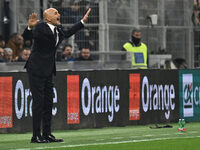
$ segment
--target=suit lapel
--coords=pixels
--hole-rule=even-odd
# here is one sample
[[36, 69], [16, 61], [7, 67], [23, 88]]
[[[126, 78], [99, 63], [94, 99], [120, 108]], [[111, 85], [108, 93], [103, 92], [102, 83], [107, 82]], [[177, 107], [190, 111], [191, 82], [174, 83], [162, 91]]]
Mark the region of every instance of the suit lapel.
[[61, 44], [60, 43], [64, 38], [64, 33], [61, 25], [60, 25], [56, 27], [58, 28], [57, 29], [59, 33], [58, 32], [59, 40], [57, 45]]
[[[62, 25], [61, 25], [57, 26], [58, 33], [59, 39], [59, 40], [57, 44], [58, 46], [60, 43], [64, 38], [64, 33], [62, 27], [63, 29]], [[48, 36], [52, 37], [50, 38], [54, 40], [55, 43], [56, 41], [54, 37], [54, 35], [52, 31], [46, 22], [45, 23], [47, 31], [46, 33], [50, 35]]]
[[46, 33], [50, 36], [48, 37], [52, 37], [50, 38], [53, 39], [56, 43], [53, 32], [52, 31], [46, 22], [45, 23], [47, 31]]

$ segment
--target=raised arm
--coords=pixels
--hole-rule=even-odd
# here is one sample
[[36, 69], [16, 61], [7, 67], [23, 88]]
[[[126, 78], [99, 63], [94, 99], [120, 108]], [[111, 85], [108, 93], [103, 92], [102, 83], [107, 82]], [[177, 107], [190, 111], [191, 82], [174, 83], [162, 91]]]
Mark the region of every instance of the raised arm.
[[33, 13], [29, 15], [28, 26], [29, 28], [33, 28], [39, 21], [37, 17], [37, 13]]
[[22, 35], [25, 41], [26, 40], [32, 40], [33, 36], [32, 33], [32, 29], [39, 21], [37, 18], [37, 14], [35, 13], [33, 13], [29, 15], [28, 26], [24, 31]]
[[79, 22], [74, 25], [68, 30], [64, 32], [65, 36], [65, 38], [68, 38], [74, 34], [79, 30], [85, 26], [83, 25], [87, 22], [89, 14], [90, 14], [91, 10], [91, 8], [88, 9], [88, 10], [80, 22]]
[[88, 17], [91, 11], [91, 9], [90, 7], [82, 19], [83, 22], [86, 23], [88, 19]]

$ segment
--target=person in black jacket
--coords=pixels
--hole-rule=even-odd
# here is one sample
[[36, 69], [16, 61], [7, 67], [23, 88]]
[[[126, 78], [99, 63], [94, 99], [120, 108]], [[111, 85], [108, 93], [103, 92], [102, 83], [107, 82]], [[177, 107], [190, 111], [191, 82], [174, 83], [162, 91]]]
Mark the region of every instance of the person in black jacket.
[[28, 59], [31, 53], [31, 48], [25, 47], [24, 47], [17, 61], [18, 62], [26, 62]]
[[[33, 41], [32, 50], [31, 54], [25, 66], [27, 70], [29, 79], [30, 89], [32, 93], [33, 102], [32, 107], [33, 134], [31, 141], [31, 143], [37, 143], [60, 142], [64, 141], [61, 139], [57, 139], [52, 135], [51, 130], [51, 122], [53, 102], [53, 82], [52, 80], [53, 74], [56, 75], [55, 56], [56, 50], [58, 45], [64, 38], [68, 38], [72, 35], [79, 30], [84, 27], [84, 23], [86, 23], [89, 14], [92, 8], [89, 9], [81, 21], [75, 24], [70, 30], [64, 31], [60, 23], [60, 15], [58, 11], [54, 8], [50, 8], [45, 10], [43, 14], [44, 16], [45, 22], [40, 22], [37, 19], [37, 15], [38, 14], [34, 13], [29, 16], [28, 26], [23, 33], [23, 37], [32, 37]], [[42, 136], [41, 133], [41, 124], [42, 126]]]

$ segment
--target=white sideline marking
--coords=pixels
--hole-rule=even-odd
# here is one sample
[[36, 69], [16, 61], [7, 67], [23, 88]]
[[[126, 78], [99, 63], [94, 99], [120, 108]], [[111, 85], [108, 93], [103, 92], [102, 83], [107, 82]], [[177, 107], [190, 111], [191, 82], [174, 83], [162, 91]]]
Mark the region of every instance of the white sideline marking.
[[138, 136], [130, 136], [130, 138], [136, 138], [140, 136]]
[[49, 147], [39, 147], [33, 148], [29, 149], [31, 148], [19, 149], [14, 149], [17, 150], [31, 150], [35, 149], [36, 150], [45, 149], [49, 148], [47, 149], [62, 148], [78, 147], [90, 146], [101, 145], [117, 144], [132, 143], [145, 142], [152, 141], [165, 140], [174, 139], [178, 139], [193, 138], [200, 137], [200, 136], [189, 136], [187, 137], [174, 137], [162, 138], [148, 139], [134, 140], [124, 141], [112, 142], [96, 143], [81, 144], [73, 145], [68, 145]]
[[105, 139], [98, 139], [95, 141], [103, 141]]
[[110, 138], [115, 140], [119, 139], [123, 139], [123, 137], [113, 137], [115, 138]]
[[144, 135], [142, 136], [149, 137], [154, 136], [152, 135]]

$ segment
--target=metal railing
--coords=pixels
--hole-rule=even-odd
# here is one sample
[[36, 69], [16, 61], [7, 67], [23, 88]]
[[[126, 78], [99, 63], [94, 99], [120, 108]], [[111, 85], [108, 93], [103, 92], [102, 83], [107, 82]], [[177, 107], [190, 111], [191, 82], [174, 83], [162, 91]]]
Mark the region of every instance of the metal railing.
[[[112, 69], [110, 70], [117, 69], [130, 69], [132, 68], [131, 53], [115, 51], [111, 51], [113, 52], [91, 52], [91, 55], [93, 59], [92, 61], [67, 61], [63, 62], [59, 61], [56, 62], [56, 67], [58, 71], [69, 70], [93, 70]], [[22, 72], [26, 71], [24, 68], [25, 62], [11, 62], [9, 63], [0, 63], [0, 72]], [[75, 58], [79, 56], [79, 52], [73, 54]]]

